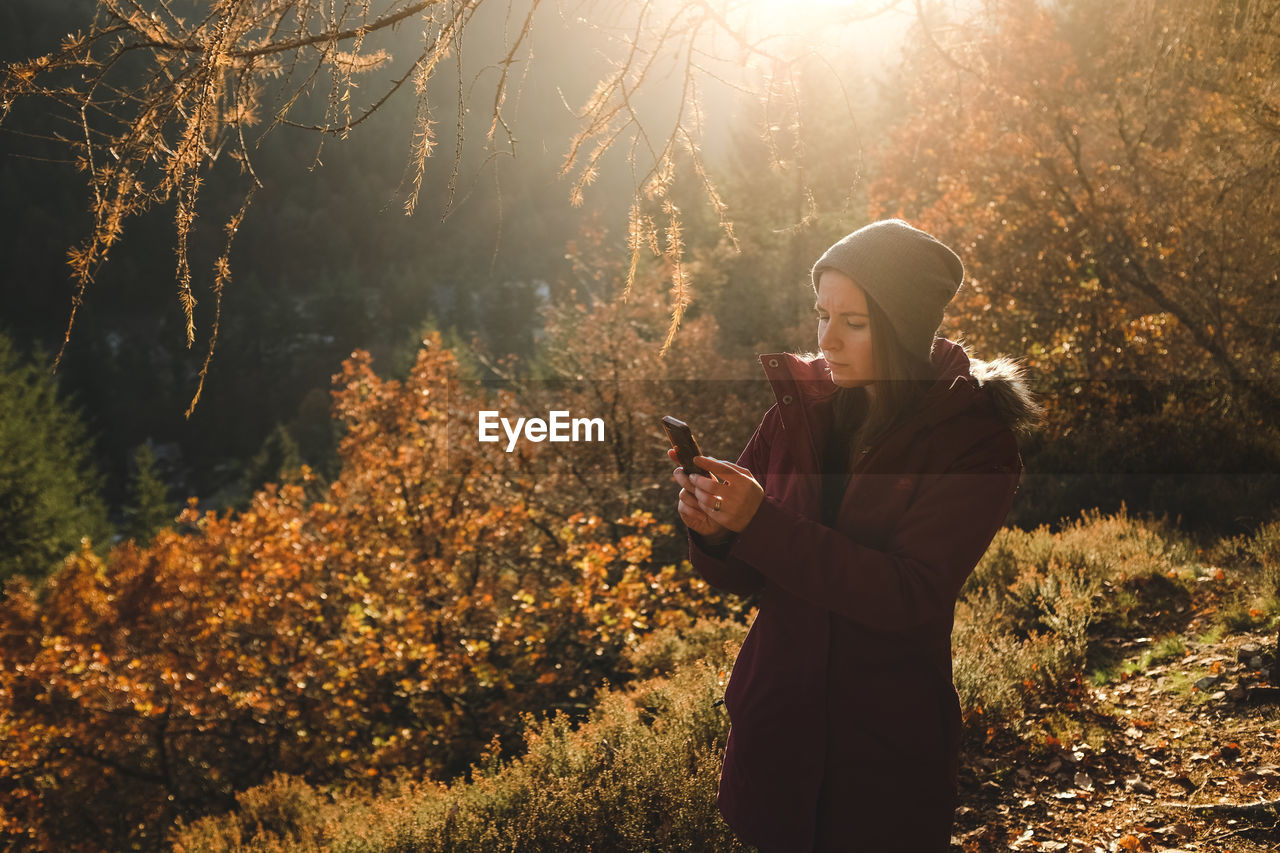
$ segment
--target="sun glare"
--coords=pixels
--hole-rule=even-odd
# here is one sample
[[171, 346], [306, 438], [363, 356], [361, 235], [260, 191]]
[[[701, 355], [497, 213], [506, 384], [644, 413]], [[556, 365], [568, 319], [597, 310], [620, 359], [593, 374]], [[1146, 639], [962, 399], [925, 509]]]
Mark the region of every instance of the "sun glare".
[[724, 19], [755, 45], [770, 52], [786, 54], [802, 50], [857, 50], [859, 55], [868, 56], [885, 50], [899, 39], [910, 18], [909, 11], [891, 0], [742, 0], [724, 5]]
[[746, 0], [733, 7], [737, 15], [747, 22], [758, 37], [772, 34], [780, 37], [805, 35], [817, 29], [841, 26], [855, 19], [868, 16], [887, 5], [881, 0]]

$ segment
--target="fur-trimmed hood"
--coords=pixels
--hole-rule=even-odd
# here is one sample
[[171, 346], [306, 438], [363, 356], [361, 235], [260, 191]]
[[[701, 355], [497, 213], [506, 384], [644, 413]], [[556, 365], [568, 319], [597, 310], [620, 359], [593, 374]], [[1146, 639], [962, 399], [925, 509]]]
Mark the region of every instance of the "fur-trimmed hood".
[[1026, 383], [1024, 365], [1002, 355], [988, 362], [969, 357], [969, 373], [980, 388], [985, 389], [989, 394], [996, 410], [1012, 429], [1021, 434], [1028, 434], [1042, 425], [1044, 418], [1044, 407], [1036, 399]]

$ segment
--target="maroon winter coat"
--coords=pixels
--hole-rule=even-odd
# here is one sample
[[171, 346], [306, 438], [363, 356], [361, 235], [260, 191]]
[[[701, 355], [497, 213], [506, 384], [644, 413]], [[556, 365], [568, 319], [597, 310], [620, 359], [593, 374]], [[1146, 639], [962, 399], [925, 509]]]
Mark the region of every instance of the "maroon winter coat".
[[741, 839], [766, 851], [823, 850], [926, 853], [947, 850], [954, 806], [961, 709], [952, 683], [950, 638], [956, 595], [1007, 516], [1023, 468], [1013, 429], [1034, 414], [1034, 404], [1010, 361], [972, 362], [958, 344], [938, 338], [931, 356], [938, 376], [917, 412], [856, 462], [833, 528], [821, 524], [821, 455], [832, 422], [831, 401], [836, 389], [821, 358], [808, 361], [786, 353], [760, 357], [777, 399], [738, 460], [763, 485], [766, 497], [747, 527], [722, 546], [707, 546], [691, 534], [690, 554], [693, 567], [712, 585], [731, 592], [759, 595], [759, 611], [737, 659], [724, 697], [731, 725], [718, 796], [721, 813]]

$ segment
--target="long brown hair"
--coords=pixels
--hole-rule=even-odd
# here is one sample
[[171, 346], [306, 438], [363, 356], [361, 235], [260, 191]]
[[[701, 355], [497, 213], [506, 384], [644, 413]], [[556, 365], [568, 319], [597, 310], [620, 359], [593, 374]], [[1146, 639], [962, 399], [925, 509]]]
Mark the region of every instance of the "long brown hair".
[[930, 360], [922, 360], [904, 349], [887, 316], [877, 303], [867, 295], [868, 317], [872, 338], [873, 370], [875, 376], [874, 393], [866, 394], [866, 388], [839, 388], [833, 401], [833, 429], [839, 434], [849, 435], [846, 471], [867, 451], [886, 437], [902, 419], [918, 406], [925, 392], [935, 379], [935, 371]]

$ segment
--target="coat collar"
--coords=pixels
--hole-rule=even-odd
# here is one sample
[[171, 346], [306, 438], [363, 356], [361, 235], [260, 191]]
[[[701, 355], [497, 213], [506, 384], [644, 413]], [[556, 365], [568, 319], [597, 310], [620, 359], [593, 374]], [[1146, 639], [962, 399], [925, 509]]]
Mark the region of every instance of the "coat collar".
[[[972, 357], [962, 344], [943, 338], [936, 338], [930, 355], [936, 377], [920, 408], [902, 427], [922, 428], [943, 422], [974, 406], [986, 407], [991, 416], [1020, 432], [1030, 432], [1042, 423], [1044, 411], [1028, 387], [1022, 366], [1004, 356], [986, 362]], [[777, 400], [784, 427], [811, 430], [813, 414], [824, 417], [838, 388], [831, 380], [826, 360], [820, 356], [800, 356], [788, 353], [770, 353], [759, 357]]]
[[[826, 407], [839, 389], [831, 380], [827, 363], [822, 356], [801, 356], [789, 353], [771, 353], [760, 356], [761, 364], [774, 392], [784, 424], [789, 427], [809, 428], [810, 412]], [[917, 416], [922, 421], [921, 426], [944, 420], [972, 403], [977, 386], [970, 372], [970, 358], [961, 345], [946, 339], [937, 338], [930, 354], [936, 377]]]

